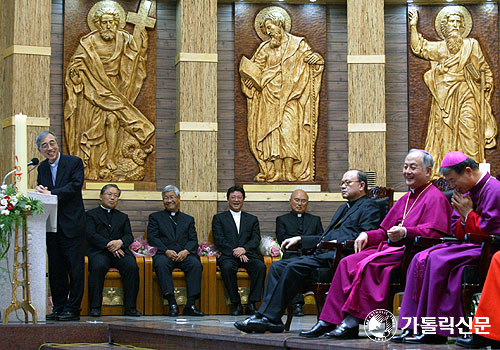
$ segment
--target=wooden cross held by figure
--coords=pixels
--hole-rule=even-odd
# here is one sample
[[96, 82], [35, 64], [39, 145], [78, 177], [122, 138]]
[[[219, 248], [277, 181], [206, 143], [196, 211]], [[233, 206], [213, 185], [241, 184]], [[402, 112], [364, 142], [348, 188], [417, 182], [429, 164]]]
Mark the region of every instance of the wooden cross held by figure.
[[156, 19], [149, 16], [149, 12], [152, 4], [154, 0], [141, 0], [137, 14], [133, 12], [128, 12], [126, 22], [130, 23], [135, 25], [133, 35], [135, 41], [139, 48], [142, 44], [142, 40], [140, 34], [145, 28], [155, 28]]

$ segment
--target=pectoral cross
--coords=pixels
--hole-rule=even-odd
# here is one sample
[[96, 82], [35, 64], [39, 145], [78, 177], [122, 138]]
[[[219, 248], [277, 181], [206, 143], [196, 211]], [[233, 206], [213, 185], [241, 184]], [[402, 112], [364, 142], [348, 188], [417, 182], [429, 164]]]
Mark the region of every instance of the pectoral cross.
[[152, 4], [155, 0], [141, 0], [137, 14], [133, 12], [128, 12], [126, 22], [130, 23], [135, 25], [133, 35], [135, 41], [139, 47], [142, 45], [142, 40], [140, 35], [142, 31], [146, 28], [154, 28], [156, 21], [156, 19], [152, 17], [149, 17], [149, 12]]

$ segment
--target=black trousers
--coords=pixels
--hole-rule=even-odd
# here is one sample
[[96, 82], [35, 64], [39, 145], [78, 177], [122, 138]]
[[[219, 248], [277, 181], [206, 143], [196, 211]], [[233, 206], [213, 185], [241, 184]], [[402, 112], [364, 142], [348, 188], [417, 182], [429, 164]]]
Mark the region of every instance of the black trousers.
[[82, 238], [69, 239], [60, 233], [47, 232], [46, 239], [48, 260], [49, 280], [51, 291], [53, 305], [53, 312], [65, 312], [67, 311], [79, 314], [84, 291], [84, 263], [83, 242]]
[[250, 290], [248, 302], [253, 303], [258, 302], [261, 300], [266, 272], [266, 267], [262, 260], [258, 258], [249, 258], [248, 262], [246, 263], [241, 262], [239, 258], [226, 256], [222, 256], [216, 259], [221, 271], [221, 276], [228, 293], [231, 303], [235, 305], [242, 303], [238, 292], [237, 279], [237, 271], [240, 266], [246, 269], [249, 275], [251, 284], [250, 285]]
[[313, 270], [317, 268], [330, 266], [334, 257], [334, 252], [328, 252], [326, 253], [320, 253], [282, 260], [273, 263], [269, 269], [262, 304], [258, 311], [258, 313], [276, 322], [280, 320], [283, 315], [286, 308], [293, 299], [306, 283], [311, 283], [310, 277]]
[[102, 295], [106, 273], [111, 266], [118, 269], [123, 281], [124, 289], [124, 304], [125, 308], [136, 308], [136, 301], [139, 288], [139, 271], [135, 257], [128, 254], [120, 258], [116, 258], [107, 252], [104, 252], [89, 256], [89, 288], [90, 308], [101, 308], [102, 302]]
[[169, 258], [164, 254], [156, 254], [153, 258], [154, 266], [160, 285], [162, 295], [174, 294], [174, 285], [172, 275], [172, 270], [175, 268], [180, 268], [185, 274], [186, 278], [187, 298], [199, 299], [201, 292], [201, 280], [203, 267], [198, 257], [190, 253], [183, 262], [175, 262]]
[[[302, 256], [297, 252], [292, 251], [288, 251], [283, 253], [282, 260], [287, 259], [296, 258]], [[304, 297], [303, 294], [298, 293], [293, 299], [292, 302], [293, 305], [297, 304], [304, 305], [305, 303]]]

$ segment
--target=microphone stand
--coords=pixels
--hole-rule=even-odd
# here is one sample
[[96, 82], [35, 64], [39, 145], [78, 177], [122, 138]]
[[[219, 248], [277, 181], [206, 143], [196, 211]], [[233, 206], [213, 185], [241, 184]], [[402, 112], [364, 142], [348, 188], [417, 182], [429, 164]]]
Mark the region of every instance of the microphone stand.
[[3, 179], [2, 186], [5, 185], [6, 180], [8, 176], [14, 173], [17, 169], [13, 169], [13, 170], [6, 174], [4, 178]]

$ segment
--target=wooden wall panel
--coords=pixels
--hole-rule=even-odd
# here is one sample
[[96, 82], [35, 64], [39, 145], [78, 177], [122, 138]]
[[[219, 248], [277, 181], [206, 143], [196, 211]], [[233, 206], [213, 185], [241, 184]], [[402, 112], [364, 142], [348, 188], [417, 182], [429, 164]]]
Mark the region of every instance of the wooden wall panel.
[[386, 117], [387, 131], [386, 136], [387, 186], [391, 187], [399, 191], [406, 191], [407, 187], [403, 181], [402, 172], [402, 164], [408, 150], [408, 104], [407, 73], [408, 69], [407, 62], [407, 37], [406, 6], [403, 5], [385, 6], [384, 12], [385, 22], [385, 43], [386, 65], [385, 69]]

